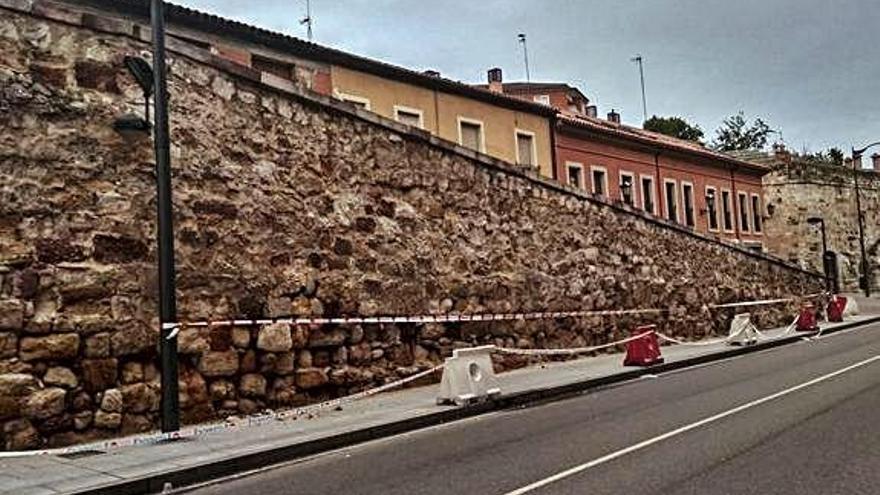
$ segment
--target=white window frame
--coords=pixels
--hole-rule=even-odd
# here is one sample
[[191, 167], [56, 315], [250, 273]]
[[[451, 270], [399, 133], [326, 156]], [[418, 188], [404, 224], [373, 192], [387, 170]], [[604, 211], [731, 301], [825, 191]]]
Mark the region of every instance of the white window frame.
[[603, 188], [604, 194], [601, 195], [602, 197], [610, 199], [610, 193], [608, 185], [608, 174], [607, 167], [598, 165], [590, 165], [590, 190], [594, 195], [597, 194], [596, 189], [594, 182], [594, 174], [597, 170], [603, 172], [604, 180]]
[[[680, 206], [682, 222], [681, 222], [683, 226], [696, 229], [697, 223], [696, 191], [693, 182], [681, 180], [680, 185], [681, 191], [681, 202]], [[687, 225], [687, 215], [685, 197], [685, 186], [689, 186], [691, 190], [691, 197], [693, 221], [693, 225]]]
[[537, 157], [537, 142], [536, 135], [534, 132], [516, 128], [514, 132], [514, 139], [516, 163], [519, 166], [521, 163], [519, 148], [519, 135], [531, 137], [531, 167], [539, 168]]
[[549, 94], [539, 94], [533, 96], [533, 101], [536, 103], [549, 106], [551, 105], [551, 99]]
[[570, 179], [569, 168], [577, 168], [580, 180], [580, 184], [579, 188], [583, 190], [587, 190], [586, 185], [584, 173], [584, 167], [582, 163], [577, 162], [565, 161], [566, 184], [572, 187], [576, 187], [570, 183]]
[[622, 190], [620, 190], [620, 185], [623, 184], [623, 178], [628, 176], [631, 180], [632, 188], [632, 198], [633, 200], [632, 207], [637, 209], [640, 208], [639, 195], [640, 197], [639, 191], [641, 187], [639, 182], [637, 184], [637, 178], [635, 173], [629, 171], [619, 170], [619, 194], [621, 202], [625, 201], [624, 200]]
[[[709, 185], [705, 186], [705, 194], [704, 201], [706, 201], [707, 230], [710, 232], [720, 232], [723, 227], [721, 204], [722, 198], [717, 187]], [[715, 202], [715, 209], [714, 213], [715, 221], [717, 227], [712, 229], [710, 213], [712, 214], [708, 206], [706, 199], [710, 190], [714, 192]]]
[[[758, 212], [754, 210], [754, 201], [749, 205], [752, 209], [752, 214], [753, 230], [750, 232], [755, 235], [763, 235], [764, 229], [763, 208], [763, 204], [761, 195], [753, 193], [749, 196], [751, 200], [757, 199]], [[760, 230], [756, 230], [754, 223], [755, 219], [759, 219], [761, 228]]]
[[346, 102], [355, 103], [359, 103], [364, 105], [366, 110], [372, 111], [371, 106], [371, 102], [369, 98], [341, 92], [337, 92], [337, 97], [341, 100]]
[[[750, 195], [746, 192], [738, 191], [737, 193], [738, 221], [740, 232], [748, 234], [752, 232], [751, 223], [751, 214]], [[739, 200], [745, 197], [745, 224], [742, 223], [743, 217], [742, 207], [743, 201]]]
[[666, 211], [663, 216], [664, 219], [669, 220], [669, 199], [666, 194], [667, 192], [666, 186], [671, 183], [673, 187], [673, 194], [675, 201], [675, 217], [674, 221], [679, 224], [682, 224], [681, 219], [681, 202], [679, 196], [678, 182], [674, 179], [664, 178], [663, 181], [664, 186], [662, 192]]
[[420, 110], [421, 109], [400, 105], [394, 105], [393, 109], [394, 111], [394, 116], [396, 121], [401, 122], [399, 116], [401, 112], [418, 115], [418, 127], [424, 130], [424, 111]]
[[[720, 204], [719, 212], [720, 218], [719, 226], [722, 231], [726, 233], [731, 233], [735, 232], [735, 227], [738, 221], [736, 214], [735, 204], [731, 189], [721, 188], [721, 194], [719, 198]], [[731, 200], [730, 210], [731, 214], [731, 228], [727, 229], [724, 224], [725, 215], [724, 214], [724, 192], [728, 193], [728, 196]]]
[[654, 194], [656, 194], [656, 180], [654, 175], [648, 174], [641, 174], [639, 177], [639, 190], [642, 197], [642, 209], [644, 210], [645, 199], [643, 195], [643, 182], [646, 178], [650, 183], [650, 187], [652, 199], [653, 199], [652, 208], [648, 213], [657, 216], [658, 198], [654, 197]]
[[480, 130], [480, 150], [474, 150], [482, 153], [486, 153], [485, 134], [485, 126], [483, 122], [479, 120], [458, 116], [457, 119], [458, 143], [459, 145], [463, 146], [462, 123], [479, 126]]

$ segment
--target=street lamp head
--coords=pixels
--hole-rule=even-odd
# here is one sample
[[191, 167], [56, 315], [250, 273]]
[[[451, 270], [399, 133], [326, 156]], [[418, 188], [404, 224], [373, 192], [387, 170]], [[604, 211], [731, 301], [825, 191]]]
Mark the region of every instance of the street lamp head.
[[816, 225], [824, 223], [824, 222], [823, 218], [813, 216], [815, 217], [810, 217], [806, 219], [806, 222], [811, 225]]
[[134, 114], [124, 114], [116, 119], [113, 123], [113, 129], [125, 139], [132, 139], [149, 135], [151, 128], [151, 124], [139, 116]]
[[141, 57], [127, 56], [124, 59], [125, 66], [141, 88], [145, 97], [148, 98], [152, 95], [154, 79], [153, 71], [149, 63]]

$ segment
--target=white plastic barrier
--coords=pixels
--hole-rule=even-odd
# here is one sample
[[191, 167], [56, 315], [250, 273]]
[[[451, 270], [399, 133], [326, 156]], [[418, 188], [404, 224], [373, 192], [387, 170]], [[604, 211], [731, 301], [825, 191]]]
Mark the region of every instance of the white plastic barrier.
[[755, 325], [751, 322], [750, 313], [741, 313], [735, 315], [730, 325], [727, 343], [731, 345], [752, 345], [757, 343], [759, 334]]
[[453, 404], [461, 406], [480, 400], [486, 400], [501, 393], [499, 382], [495, 376], [490, 354], [497, 349], [492, 345], [473, 348], [454, 350], [452, 357], [445, 360], [439, 394], [437, 400], [438, 404]]
[[855, 316], [859, 314], [859, 310], [858, 305], [853, 297], [846, 297], [846, 303], [844, 309], [842, 313], [843, 318], [851, 317]]

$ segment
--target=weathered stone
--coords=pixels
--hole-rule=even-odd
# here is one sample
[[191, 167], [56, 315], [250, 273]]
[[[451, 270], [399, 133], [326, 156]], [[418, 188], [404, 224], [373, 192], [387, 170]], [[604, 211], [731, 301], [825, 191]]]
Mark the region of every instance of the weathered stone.
[[25, 307], [23, 301], [16, 299], [0, 299], [0, 330], [19, 330], [23, 327], [24, 311]]
[[262, 374], [246, 374], [241, 377], [239, 388], [239, 392], [242, 397], [257, 398], [265, 397], [267, 388], [267, 380]]
[[59, 388], [47, 388], [33, 393], [26, 399], [22, 406], [22, 415], [29, 419], [38, 419], [43, 420], [61, 414], [65, 408], [66, 390]]
[[237, 397], [235, 384], [227, 380], [220, 379], [212, 382], [209, 387], [211, 399], [214, 401], [218, 401], [231, 400]]
[[144, 368], [142, 363], [136, 362], [127, 362], [122, 366], [121, 373], [121, 383], [126, 384], [130, 384], [144, 381]]
[[150, 411], [155, 411], [159, 409], [159, 393], [144, 383], [137, 383], [119, 387], [123, 397], [123, 407], [124, 412], [137, 413], [142, 413]]
[[95, 412], [93, 422], [95, 427], [104, 429], [113, 430], [118, 429], [122, 421], [122, 414], [115, 412], [107, 412], [100, 410]]
[[71, 389], [76, 388], [79, 382], [78, 379], [71, 369], [63, 367], [50, 367], [47, 371], [43, 378], [43, 382], [48, 385], [56, 385], [64, 388]]
[[269, 352], [286, 352], [291, 350], [293, 343], [290, 325], [279, 323], [265, 326], [260, 329], [257, 338], [257, 348]]
[[251, 338], [249, 329], [237, 327], [232, 329], [232, 342], [235, 347], [244, 349], [249, 347]]
[[180, 408], [187, 409], [210, 401], [207, 384], [205, 380], [197, 370], [187, 368], [180, 373], [179, 386], [179, 398]]
[[86, 390], [90, 392], [98, 392], [115, 386], [117, 377], [117, 359], [87, 359], [82, 361], [82, 381]]
[[125, 435], [129, 435], [149, 432], [153, 427], [153, 423], [148, 416], [140, 414], [135, 414], [125, 413], [122, 417], [120, 427], [120, 434]]
[[41, 435], [27, 419], [18, 419], [6, 422], [3, 427], [4, 448], [9, 451], [20, 451], [39, 448], [41, 444]]
[[205, 328], [185, 328], [178, 333], [178, 352], [181, 354], [201, 354], [211, 350], [210, 337], [211, 329]]
[[0, 332], [0, 359], [14, 357], [17, 355], [18, 345], [18, 337], [15, 333], [9, 332]]
[[20, 340], [21, 347], [19, 355], [21, 359], [25, 361], [48, 360], [67, 360], [77, 357], [80, 341], [79, 335], [73, 334], [54, 334], [44, 337], [25, 337]]
[[258, 368], [258, 364], [256, 352], [252, 350], [247, 350], [241, 357], [239, 370], [243, 373], [251, 373], [256, 372]]
[[296, 370], [295, 375], [296, 381], [296, 385], [298, 388], [307, 390], [323, 386], [329, 383], [329, 378], [325, 370], [320, 368], [306, 368]]
[[100, 409], [106, 412], [122, 412], [124, 407], [124, 398], [122, 392], [118, 389], [109, 389], [104, 392], [101, 401]]
[[0, 374], [0, 419], [8, 418], [14, 416], [18, 416], [24, 399], [36, 391], [38, 386], [36, 378], [31, 375], [25, 374]]
[[74, 427], [77, 431], [82, 431], [87, 429], [92, 426], [94, 415], [93, 411], [82, 411], [73, 415]]
[[84, 356], [91, 358], [104, 358], [110, 356], [110, 333], [98, 333], [100, 334], [91, 335], [85, 339], [85, 343]]
[[224, 352], [210, 351], [205, 353], [200, 357], [198, 367], [200, 372], [206, 377], [231, 376], [237, 373], [239, 368], [239, 360], [238, 353], [233, 350]]
[[295, 366], [295, 355], [291, 351], [286, 353], [280, 353], [277, 355], [277, 359], [274, 364], [273, 373], [280, 375], [288, 375], [294, 372]]
[[298, 352], [297, 363], [297, 367], [302, 368], [310, 368], [313, 366], [313, 362], [312, 355], [311, 351], [305, 349]]
[[309, 338], [309, 329], [305, 327], [300, 325], [295, 325], [292, 330], [292, 349], [301, 349], [305, 348], [308, 344]]
[[158, 330], [154, 330], [150, 326], [137, 322], [131, 322], [111, 335], [111, 349], [112, 355], [116, 357], [145, 353], [154, 353], [158, 340]]
[[346, 340], [345, 332], [340, 328], [313, 331], [310, 336], [308, 346], [309, 348], [332, 347], [340, 346], [344, 344]]

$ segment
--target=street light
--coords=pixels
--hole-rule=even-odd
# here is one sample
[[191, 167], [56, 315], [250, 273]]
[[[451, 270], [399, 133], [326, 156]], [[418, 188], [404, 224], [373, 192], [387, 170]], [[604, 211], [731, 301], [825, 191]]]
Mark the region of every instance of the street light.
[[874, 142], [860, 149], [852, 148], [852, 153], [854, 184], [856, 198], [857, 216], [860, 247], [860, 260], [861, 270], [859, 282], [864, 291], [866, 297], [870, 297], [871, 273], [870, 263], [867, 257], [866, 252], [864, 228], [864, 218], [861, 207], [858, 164], [860, 164], [862, 155], [869, 149], [880, 144], [880, 142]]
[[822, 243], [822, 254], [823, 270], [825, 277], [826, 290], [836, 293], [840, 291], [834, 275], [837, 269], [833, 253], [829, 252], [827, 248], [827, 241], [825, 223], [823, 218], [815, 216], [806, 218], [806, 222], [811, 225], [817, 225], [820, 227]]

